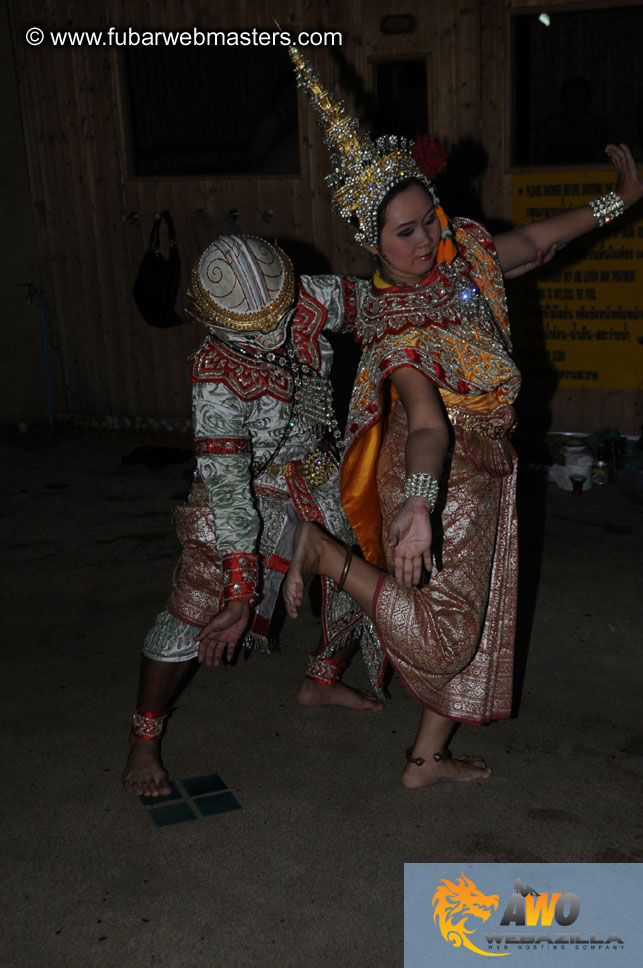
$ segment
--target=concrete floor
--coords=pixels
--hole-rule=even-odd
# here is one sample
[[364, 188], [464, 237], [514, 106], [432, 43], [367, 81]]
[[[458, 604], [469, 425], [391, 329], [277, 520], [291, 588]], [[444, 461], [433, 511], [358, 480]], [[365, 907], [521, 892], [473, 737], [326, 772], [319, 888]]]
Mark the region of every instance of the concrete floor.
[[[492, 780], [409, 793], [398, 784], [406, 746], [413, 740], [418, 710], [395, 679], [390, 686], [392, 700], [382, 715], [298, 708], [292, 700], [317, 623], [313, 616], [285, 625], [281, 654], [243, 659], [230, 668], [200, 672], [179, 704], [165, 742], [165, 761], [176, 778], [219, 773], [242, 809], [158, 828], [145, 807], [120, 789], [141, 639], [167, 595], [176, 549], [171, 510], [187, 489], [184, 464], [155, 469], [121, 463], [136, 445], [130, 441], [24, 438], [1, 442], [5, 533], [3, 727], [4, 809], [0, 962], [5, 968], [181, 968], [402, 966], [403, 862], [507, 861], [548, 861], [643, 861], [641, 789], [643, 742], [640, 706], [642, 476], [573, 496], [550, 486], [526, 486], [522, 499], [523, 557], [518, 718], [478, 730], [466, 727], [456, 737], [453, 751], [483, 753], [495, 770]], [[357, 660], [346, 675], [349, 682], [366, 686], [366, 675]]]

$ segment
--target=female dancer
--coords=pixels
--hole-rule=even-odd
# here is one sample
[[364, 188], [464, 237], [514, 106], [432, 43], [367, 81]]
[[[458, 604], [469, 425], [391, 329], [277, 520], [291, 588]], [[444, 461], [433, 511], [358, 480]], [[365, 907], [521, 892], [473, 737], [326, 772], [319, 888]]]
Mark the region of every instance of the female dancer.
[[451, 759], [446, 746], [455, 722], [481, 723], [510, 716], [517, 577], [515, 454], [506, 436], [515, 422], [511, 404], [519, 390], [519, 375], [511, 359], [503, 276], [518, 275], [549, 259], [566, 243], [615, 217], [643, 196], [643, 184], [626, 145], [608, 145], [606, 151], [618, 173], [617, 190], [589, 204], [491, 238], [482, 226], [461, 219], [449, 224], [426, 177], [420, 172], [403, 139], [384, 138], [374, 142], [357, 134], [357, 125], [331, 97], [296, 49], [291, 52], [299, 78], [327, 129], [326, 140], [332, 151], [334, 202], [341, 215], [358, 226], [357, 239], [380, 258], [380, 267], [368, 292], [357, 286], [353, 316], [363, 355], [352, 398], [342, 470], [342, 501], [365, 558], [361, 559], [313, 524], [300, 525], [284, 593], [289, 614], [296, 616], [305, 583], [314, 572], [326, 575], [353, 597], [372, 620], [374, 632], [404, 684], [422, 706], [419, 729], [401, 779], [405, 787], [423, 787], [439, 781], [469, 781], [488, 777], [492, 770], [479, 758]]

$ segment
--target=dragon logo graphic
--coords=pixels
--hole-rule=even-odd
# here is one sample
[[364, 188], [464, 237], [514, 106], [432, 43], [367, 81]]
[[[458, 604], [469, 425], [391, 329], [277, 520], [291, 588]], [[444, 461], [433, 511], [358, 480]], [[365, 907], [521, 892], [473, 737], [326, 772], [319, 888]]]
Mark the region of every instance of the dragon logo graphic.
[[489, 956], [504, 956], [509, 953], [492, 953], [478, 948], [469, 940], [468, 935], [474, 934], [477, 927], [469, 928], [465, 925], [469, 917], [477, 918], [484, 922], [497, 907], [499, 902], [499, 895], [485, 895], [480, 892], [474, 883], [462, 874], [456, 883], [443, 879], [437, 888], [432, 901], [434, 908], [433, 920], [439, 927], [444, 939], [456, 947], [463, 946], [482, 955]]

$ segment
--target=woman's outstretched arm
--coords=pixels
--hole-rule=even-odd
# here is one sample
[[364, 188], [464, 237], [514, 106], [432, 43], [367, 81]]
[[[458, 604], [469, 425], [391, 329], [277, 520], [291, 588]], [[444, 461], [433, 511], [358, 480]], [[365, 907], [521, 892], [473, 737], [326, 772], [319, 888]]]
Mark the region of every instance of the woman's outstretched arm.
[[[555, 253], [569, 242], [598, 227], [598, 222], [588, 204], [560, 213], [545, 219], [520, 226], [510, 231], [497, 235], [494, 239], [504, 275], [509, 278], [520, 275], [551, 259]], [[615, 190], [622, 200], [626, 209], [643, 198], [643, 183], [629, 148], [624, 144], [617, 145], [609, 144], [605, 149], [618, 174], [618, 182]]]

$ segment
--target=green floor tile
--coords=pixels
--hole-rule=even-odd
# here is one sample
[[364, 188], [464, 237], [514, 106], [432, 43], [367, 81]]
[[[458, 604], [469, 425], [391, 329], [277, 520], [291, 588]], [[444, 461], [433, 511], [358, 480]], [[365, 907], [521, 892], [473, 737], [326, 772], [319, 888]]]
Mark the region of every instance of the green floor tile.
[[194, 802], [196, 807], [203, 816], [209, 816], [223, 813], [242, 808], [232, 793], [228, 791], [220, 794], [195, 798]]
[[227, 789], [226, 785], [218, 774], [211, 774], [203, 776], [181, 779], [180, 782], [185, 789], [189, 796], [194, 797], [207, 794], [216, 793]]
[[197, 818], [190, 806], [184, 802], [185, 801], [155, 808], [149, 810], [150, 817], [157, 826], [164, 826], [179, 823]]

